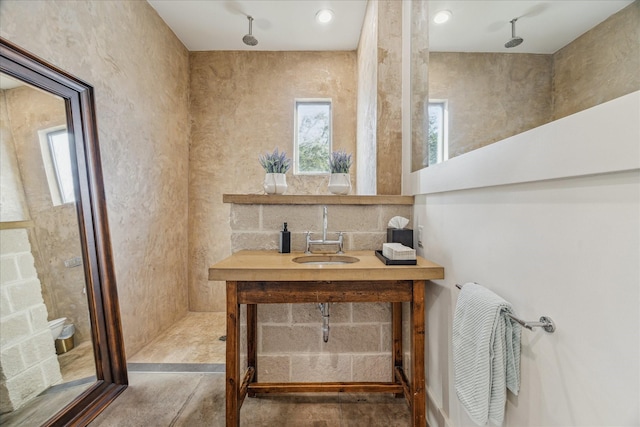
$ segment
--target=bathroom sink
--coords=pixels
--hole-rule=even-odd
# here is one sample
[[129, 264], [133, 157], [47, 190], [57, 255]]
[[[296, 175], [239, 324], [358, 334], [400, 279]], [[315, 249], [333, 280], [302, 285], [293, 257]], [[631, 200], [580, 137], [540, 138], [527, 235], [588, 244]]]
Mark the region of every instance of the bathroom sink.
[[341, 255], [324, 254], [320, 255], [309, 255], [297, 257], [292, 260], [297, 263], [305, 264], [322, 265], [332, 265], [349, 264], [358, 262], [360, 260], [358, 258], [349, 256]]

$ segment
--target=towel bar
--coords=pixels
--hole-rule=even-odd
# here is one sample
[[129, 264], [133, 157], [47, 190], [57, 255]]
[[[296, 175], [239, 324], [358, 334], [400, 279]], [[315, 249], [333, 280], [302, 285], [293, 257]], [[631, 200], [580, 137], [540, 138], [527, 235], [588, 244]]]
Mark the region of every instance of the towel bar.
[[[555, 332], [555, 324], [553, 320], [548, 316], [544, 316], [540, 317], [539, 321], [524, 321], [509, 313], [504, 313], [509, 317], [527, 329], [532, 330], [536, 327], [542, 327], [546, 332], [551, 333]], [[455, 285], [458, 289], [462, 289], [462, 285], [457, 284]]]

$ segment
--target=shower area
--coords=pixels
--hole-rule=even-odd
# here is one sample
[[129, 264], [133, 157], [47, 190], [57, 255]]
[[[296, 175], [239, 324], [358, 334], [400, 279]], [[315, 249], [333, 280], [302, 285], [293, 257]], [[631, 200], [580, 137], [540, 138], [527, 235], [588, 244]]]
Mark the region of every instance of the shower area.
[[[1, 185], [0, 220], [1, 261], [0, 364], [2, 375], [0, 382], [0, 413], [4, 414], [18, 409], [51, 387], [85, 378], [95, 378], [95, 371], [78, 221], [74, 197], [72, 164], [68, 152], [65, 105], [62, 99], [2, 76], [0, 95], [0, 181]], [[53, 328], [54, 321], [58, 323], [57, 328]]]

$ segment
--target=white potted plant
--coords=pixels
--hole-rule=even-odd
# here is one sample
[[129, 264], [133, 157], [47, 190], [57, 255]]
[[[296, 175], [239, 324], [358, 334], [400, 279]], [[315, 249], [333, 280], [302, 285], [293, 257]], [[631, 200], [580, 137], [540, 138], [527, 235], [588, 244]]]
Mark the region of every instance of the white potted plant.
[[263, 155], [259, 155], [259, 162], [266, 172], [264, 182], [263, 184], [264, 190], [267, 194], [283, 194], [287, 191], [286, 174], [290, 167], [290, 159], [288, 159], [284, 151], [279, 154], [277, 146], [272, 154], [267, 152]]
[[331, 152], [329, 163], [331, 173], [328, 188], [331, 193], [341, 195], [345, 195], [349, 193], [351, 189], [349, 170], [352, 163], [352, 155], [347, 153], [343, 150]]

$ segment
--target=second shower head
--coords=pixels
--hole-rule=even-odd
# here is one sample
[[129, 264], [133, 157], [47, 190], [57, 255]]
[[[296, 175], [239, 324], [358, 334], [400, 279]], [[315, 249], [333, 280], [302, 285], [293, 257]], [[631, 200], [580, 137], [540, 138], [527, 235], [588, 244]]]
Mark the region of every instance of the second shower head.
[[258, 44], [258, 40], [252, 35], [252, 24], [253, 18], [250, 16], [248, 16], [249, 24], [249, 33], [245, 35], [242, 39], [243, 42], [247, 45], [251, 46], [255, 46]]
[[515, 18], [510, 21], [512, 28], [512, 37], [509, 41], [504, 44], [505, 48], [511, 48], [515, 47], [519, 45], [523, 42], [523, 38], [516, 36], [515, 31], [515, 23], [518, 19], [519, 18]]

